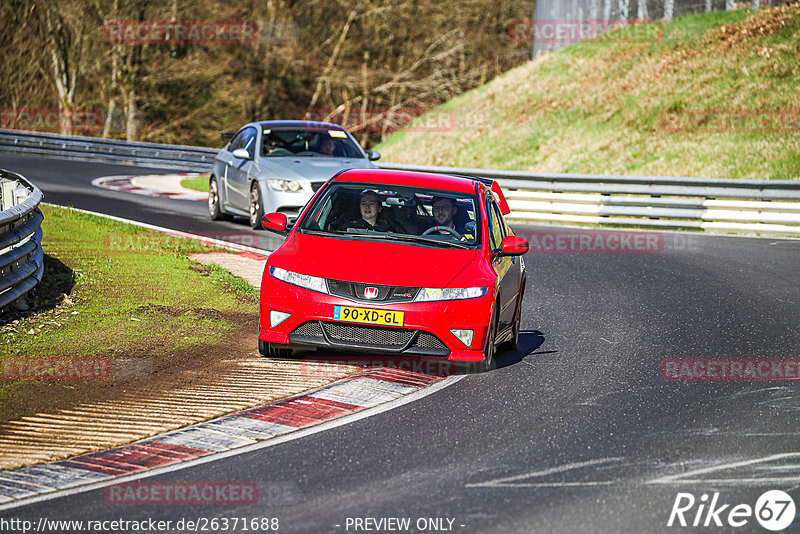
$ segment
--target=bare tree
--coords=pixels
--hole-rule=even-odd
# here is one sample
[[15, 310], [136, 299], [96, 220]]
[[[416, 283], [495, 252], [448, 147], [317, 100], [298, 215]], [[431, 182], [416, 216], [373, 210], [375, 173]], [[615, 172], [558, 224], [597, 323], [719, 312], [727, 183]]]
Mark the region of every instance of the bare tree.
[[58, 96], [59, 108], [61, 112], [61, 131], [65, 134], [71, 134], [73, 129], [73, 114], [75, 99], [75, 93], [86, 62], [86, 56], [84, 47], [86, 31], [86, 17], [84, 12], [79, 12], [69, 4], [57, 2], [40, 1], [36, 4], [40, 15], [43, 19], [46, 32], [46, 44], [52, 67], [52, 79]]
[[[0, 33], [0, 74], [6, 83], [0, 87], [0, 106], [58, 107], [69, 111], [82, 106], [107, 109], [102, 135], [170, 142], [217, 143], [219, 130], [236, 127], [246, 120], [299, 117], [309, 103], [317, 108], [357, 112], [373, 121], [359, 132], [364, 143], [377, 141], [381, 135], [375, 129], [390, 131], [395, 125], [387, 118], [403, 108], [426, 110], [481, 84], [528, 59], [528, 48], [509, 39], [508, 28], [511, 21], [528, 18], [533, 10], [534, 0], [458, 0], [457, 4], [411, 0], [269, 0], [234, 3], [201, 0], [191, 3], [149, 0], [0, 0], [0, 25], [10, 30]], [[106, 41], [102, 25], [113, 20], [135, 21], [180, 20], [247, 20], [257, 22], [260, 38], [250, 45], [130, 44]]]
[[329, 84], [330, 75], [340, 55], [342, 47], [345, 42], [351, 26], [357, 15], [357, 11], [351, 10], [346, 21], [341, 30], [333, 51], [322, 74], [318, 77], [314, 93], [308, 106], [313, 108], [316, 104], [323, 86]]
[[667, 21], [672, 20], [674, 13], [674, 0], [665, 0], [663, 20]]
[[17, 112], [24, 107], [48, 105], [55, 102], [54, 98], [50, 99], [51, 89], [48, 84], [42, 84], [41, 80], [49, 77], [50, 73], [48, 66], [49, 58], [45, 49], [40, 43], [39, 36], [45, 34], [41, 27], [41, 20], [36, 14], [35, 6], [20, 2], [0, 2], [0, 21], [13, 30], [0, 32], [0, 78], [3, 82], [0, 86], [0, 106], [5, 108], [6, 117], [2, 122], [3, 126], [16, 127]]
[[620, 0], [619, 6], [620, 6], [619, 20], [629, 20], [629, 0]]
[[647, 6], [646, 0], [638, 0], [638, 4], [637, 15], [640, 20], [649, 20], [649, 16]]

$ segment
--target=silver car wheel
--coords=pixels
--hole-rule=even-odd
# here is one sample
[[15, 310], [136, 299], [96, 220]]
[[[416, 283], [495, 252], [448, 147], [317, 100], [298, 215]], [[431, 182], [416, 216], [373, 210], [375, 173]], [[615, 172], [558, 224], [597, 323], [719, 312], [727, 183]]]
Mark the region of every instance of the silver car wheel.
[[217, 214], [219, 198], [218, 195], [218, 189], [217, 182], [215, 179], [211, 179], [209, 187], [208, 206], [209, 213], [212, 218]]
[[250, 191], [249, 214], [249, 220], [250, 224], [253, 229], [261, 229], [261, 218], [264, 216], [259, 187], [257, 182], [254, 182], [251, 187]]

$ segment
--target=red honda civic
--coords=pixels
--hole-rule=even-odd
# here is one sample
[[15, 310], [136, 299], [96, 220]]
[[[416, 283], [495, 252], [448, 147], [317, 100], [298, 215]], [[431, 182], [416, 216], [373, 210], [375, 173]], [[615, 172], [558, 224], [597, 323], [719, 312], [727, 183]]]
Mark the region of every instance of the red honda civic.
[[263, 356], [291, 357], [294, 349], [320, 348], [388, 355], [400, 355], [476, 363], [479, 368], [489, 368], [497, 347], [515, 349], [518, 341], [525, 283], [525, 265], [521, 256], [528, 251], [528, 241], [515, 235], [502, 217], [510, 211], [498, 183], [486, 179], [415, 172], [367, 169], [343, 171], [330, 179], [307, 204], [293, 226], [282, 212], [264, 215], [263, 227], [287, 236], [284, 242], [268, 259], [261, 283], [259, 349]]

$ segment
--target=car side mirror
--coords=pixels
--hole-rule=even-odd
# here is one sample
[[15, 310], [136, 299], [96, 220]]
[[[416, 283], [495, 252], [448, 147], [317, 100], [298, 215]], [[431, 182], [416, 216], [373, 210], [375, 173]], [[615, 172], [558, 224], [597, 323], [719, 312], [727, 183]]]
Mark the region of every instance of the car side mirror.
[[287, 224], [288, 226], [288, 217], [283, 213], [272, 212], [274, 213], [269, 213], [263, 216], [262, 221], [262, 227], [270, 231], [284, 235], [288, 234]]
[[247, 149], [241, 148], [234, 150], [232, 153], [235, 158], [248, 160], [252, 159]]
[[529, 242], [524, 238], [517, 236], [506, 236], [501, 243], [500, 251], [496, 254], [499, 256], [520, 256], [526, 254], [529, 250]]
[[380, 160], [381, 156], [380, 152], [373, 150], [366, 150], [367, 155], [369, 160], [372, 161]]

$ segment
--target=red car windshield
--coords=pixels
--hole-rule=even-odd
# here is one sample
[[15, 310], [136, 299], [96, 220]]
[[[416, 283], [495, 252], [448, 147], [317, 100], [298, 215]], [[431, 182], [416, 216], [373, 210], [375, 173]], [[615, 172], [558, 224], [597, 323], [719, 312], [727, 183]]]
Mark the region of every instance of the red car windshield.
[[392, 240], [434, 246], [447, 246], [457, 248], [476, 248], [480, 243], [480, 218], [474, 195], [415, 187], [371, 184], [359, 184], [343, 182], [331, 185], [315, 203], [301, 222], [300, 228], [304, 231], [357, 238]]

